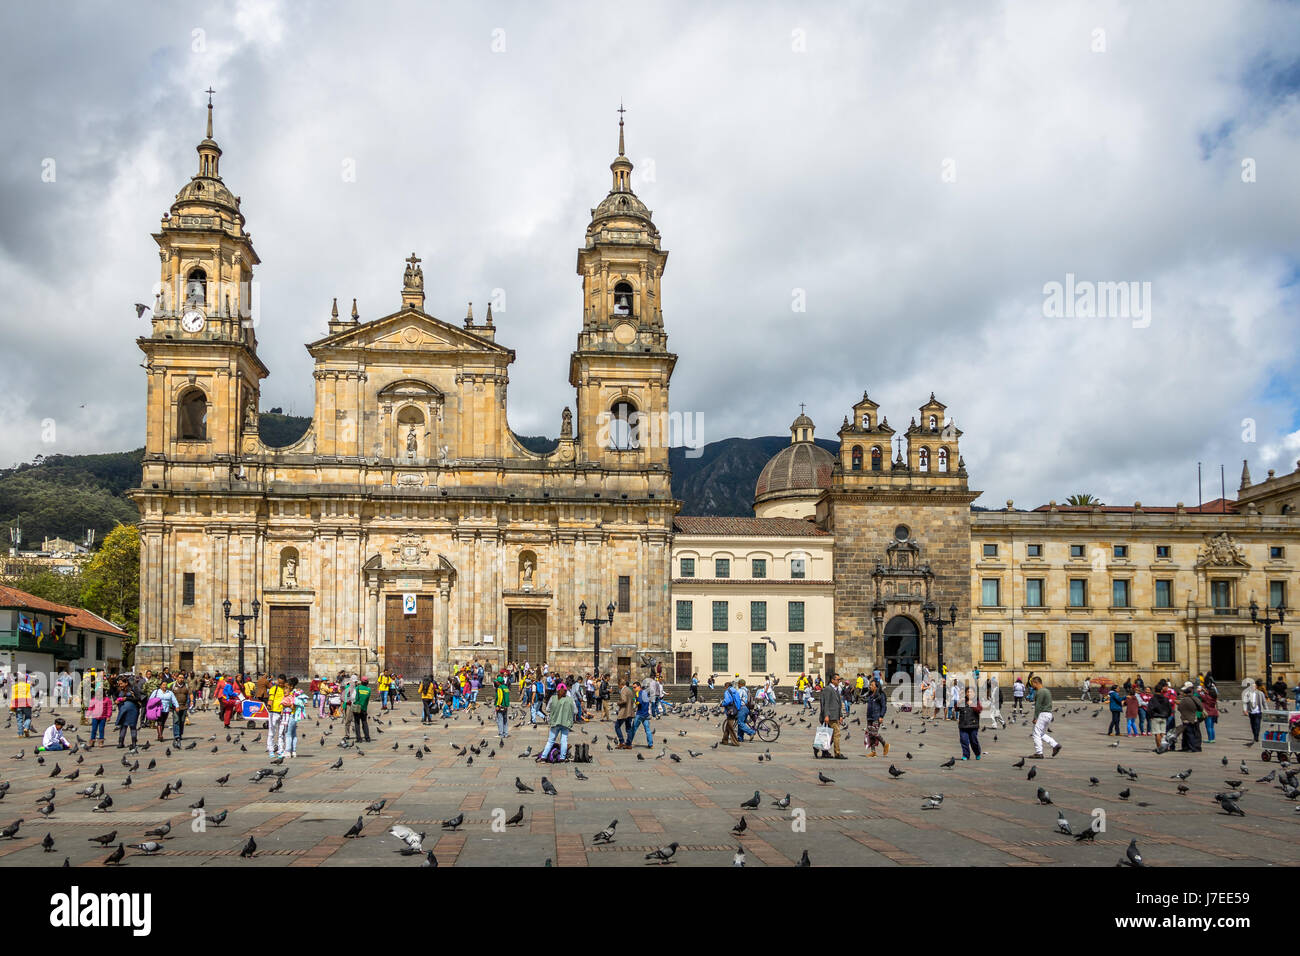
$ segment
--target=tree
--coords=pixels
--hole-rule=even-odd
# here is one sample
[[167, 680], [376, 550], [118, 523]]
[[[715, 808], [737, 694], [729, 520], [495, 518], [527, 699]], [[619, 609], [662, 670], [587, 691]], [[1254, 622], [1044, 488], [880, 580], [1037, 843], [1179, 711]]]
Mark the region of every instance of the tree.
[[1077, 493], [1069, 496], [1066, 500], [1067, 504], [1073, 506], [1082, 506], [1087, 507], [1102, 506], [1103, 502], [1088, 493]]
[[56, 603], [71, 606], [80, 606], [83, 584], [81, 572], [66, 574], [54, 571], [49, 568], [30, 565], [19, 575], [8, 582], [15, 588], [43, 599]]
[[82, 604], [88, 609], [111, 621], [131, 635], [133, 641], [138, 634], [139, 615], [140, 536], [138, 526], [119, 524], [104, 538], [100, 548], [83, 573]]

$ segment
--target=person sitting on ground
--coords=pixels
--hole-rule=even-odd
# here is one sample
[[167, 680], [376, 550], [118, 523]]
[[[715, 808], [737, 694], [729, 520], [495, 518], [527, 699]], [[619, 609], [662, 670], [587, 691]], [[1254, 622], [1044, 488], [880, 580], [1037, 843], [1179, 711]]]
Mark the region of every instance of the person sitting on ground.
[[46, 751], [54, 751], [69, 750], [70, 746], [63, 732], [65, 722], [64, 718], [58, 717], [44, 732], [43, 741], [40, 749]]

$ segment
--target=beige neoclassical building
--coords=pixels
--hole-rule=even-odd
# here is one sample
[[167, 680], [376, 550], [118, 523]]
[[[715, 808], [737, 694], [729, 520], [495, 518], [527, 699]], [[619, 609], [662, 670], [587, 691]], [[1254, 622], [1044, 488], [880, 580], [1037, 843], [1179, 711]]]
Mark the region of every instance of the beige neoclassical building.
[[508, 425], [509, 327], [488, 309], [481, 321], [448, 322], [428, 312], [420, 258], [410, 255], [389, 312], [363, 322], [355, 299], [349, 316], [331, 308], [326, 336], [306, 345], [315, 363], [315, 408], [309, 431], [289, 447], [268, 447], [257, 433], [261, 382], [269, 375], [250, 316], [250, 284], [259, 263], [240, 203], [221, 176], [209, 101], [207, 136], [198, 144], [198, 169], [176, 196], [157, 233], [162, 288], [139, 344], [147, 360], [148, 402], [143, 475], [133, 496], [140, 509], [142, 540], [140, 665], [229, 670], [238, 661], [237, 630], [225, 617], [224, 601], [237, 613], [259, 602], [260, 617], [248, 626], [247, 669], [301, 674], [385, 667], [412, 677], [473, 657], [591, 667], [593, 629], [580, 623], [580, 606], [615, 607], [615, 623], [602, 633], [601, 668], [628, 667], [640, 654], [666, 655], [670, 631], [669, 557], [674, 513], [666, 446], [638, 439], [642, 422], [666, 418], [675, 356], [668, 349], [660, 285], [667, 257], [650, 212], [632, 190], [621, 121], [610, 190], [594, 209], [576, 260], [582, 287], [568, 372], [575, 409], [556, 410], [559, 444], [543, 454], [525, 448]]

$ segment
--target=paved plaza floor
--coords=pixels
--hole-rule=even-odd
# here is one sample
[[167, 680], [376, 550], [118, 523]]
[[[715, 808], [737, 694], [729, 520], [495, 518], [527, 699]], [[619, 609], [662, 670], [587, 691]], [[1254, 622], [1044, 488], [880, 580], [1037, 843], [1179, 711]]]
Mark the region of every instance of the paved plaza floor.
[[[984, 759], [962, 762], [955, 723], [890, 712], [890, 757], [865, 758], [860, 710], [854, 711], [842, 740], [847, 760], [813, 759], [811, 724], [800, 724], [795, 705], [780, 705], [784, 723], [779, 741], [718, 748], [721, 718], [709, 707], [656, 720], [654, 749], [609, 751], [612, 723], [595, 721], [576, 727], [570, 743], [590, 743], [591, 764], [541, 765], [518, 754], [544, 745], [545, 729], [513, 726], [504, 747], [498, 743], [491, 708], [422, 726], [418, 704], [401, 704], [391, 716], [372, 709], [372, 744], [340, 749], [342, 726], [312, 718], [303, 723], [298, 758], [283, 761], [283, 787], [271, 794], [274, 778], [248, 779], [268, 764], [260, 726], [230, 743], [214, 712], [194, 714], [186, 738], [198, 747], [164, 754], [171, 737], [128, 759], [141, 762], [128, 789], [114, 738], [107, 749], [47, 755], [41, 767], [33, 754], [38, 738], [0, 742], [0, 778], [12, 784], [0, 804], [0, 825], [24, 818], [15, 839], [0, 839], [0, 865], [99, 867], [109, 852], [89, 838], [117, 830], [115, 842], [142, 843], [146, 830], [170, 821], [172, 830], [152, 857], [130, 849], [122, 863], [134, 869], [209, 865], [248, 867], [380, 865], [418, 867], [425, 857], [399, 855], [401, 843], [386, 832], [395, 822], [423, 832], [440, 865], [644, 866], [646, 852], [676, 841], [676, 866], [730, 866], [740, 846], [749, 866], [792, 866], [806, 850], [812, 865], [1114, 866], [1133, 837], [1150, 866], [1295, 864], [1300, 814], [1272, 783], [1255, 782], [1276, 766], [1250, 745], [1246, 720], [1235, 713], [1222, 721], [1217, 741], [1198, 754], [1154, 755], [1152, 738], [1106, 738], [1107, 715], [1093, 705], [1065, 704], [1052, 730], [1063, 746], [1060, 756], [1011, 767], [1031, 750], [1028, 720], [982, 733]], [[1078, 833], [1102, 808], [1107, 830], [1088, 845], [1056, 831], [1058, 807]], [[1227, 816], [1212, 799], [1228, 780], [1241, 781], [1243, 817]], [[97, 812], [77, 791], [101, 780], [114, 801], [110, 813]], [[224, 824], [197, 831], [191, 804], [203, 798], [205, 814], [229, 811]], [[343, 836], [368, 804], [386, 798], [381, 814], [367, 815], [360, 839]], [[593, 835], [617, 818], [616, 839], [607, 845], [594, 844]], [[42, 819], [36, 799], [53, 786], [55, 812]], [[523, 823], [500, 831], [491, 824], [515, 814], [522, 804]], [[1179, 796], [1173, 774], [1190, 768], [1189, 793]], [[77, 781], [48, 777], [57, 760], [64, 773], [81, 769]], [[252, 860], [238, 855], [251, 834], [259, 849]], [[181, 793], [160, 800], [165, 783], [183, 780]], [[441, 821], [464, 813], [457, 832], [443, 831]], [[929, 794], [945, 795], [939, 809], [922, 810]], [[762, 802], [756, 810], [740, 808], [757, 790]], [[1053, 806], [1038, 804], [1037, 787], [1048, 789]], [[557, 796], [542, 793], [543, 773], [555, 784]], [[1136, 771], [1136, 781], [1116, 773], [1117, 763]], [[743, 814], [747, 829], [739, 838], [731, 834]], [[40, 846], [47, 832], [55, 839], [52, 853]], [[516, 776], [536, 792], [516, 793]], [[485, 742], [479, 756], [458, 749]], [[789, 792], [790, 811], [772, 805]], [[906, 774], [891, 780], [891, 763]]]

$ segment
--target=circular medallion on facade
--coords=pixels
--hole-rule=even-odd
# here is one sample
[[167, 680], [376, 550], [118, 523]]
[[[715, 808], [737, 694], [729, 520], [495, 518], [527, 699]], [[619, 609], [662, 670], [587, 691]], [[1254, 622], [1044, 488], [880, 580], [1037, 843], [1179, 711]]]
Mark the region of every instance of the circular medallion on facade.
[[905, 524], [899, 524], [894, 531], [895, 538], [900, 541], [907, 541], [910, 537], [910, 529]]
[[619, 344], [626, 345], [631, 344], [636, 338], [636, 331], [634, 326], [629, 323], [621, 323], [614, 329], [614, 338]]
[[402, 334], [403, 340], [410, 344], [415, 344], [419, 338], [419, 331], [412, 327], [406, 329]]

